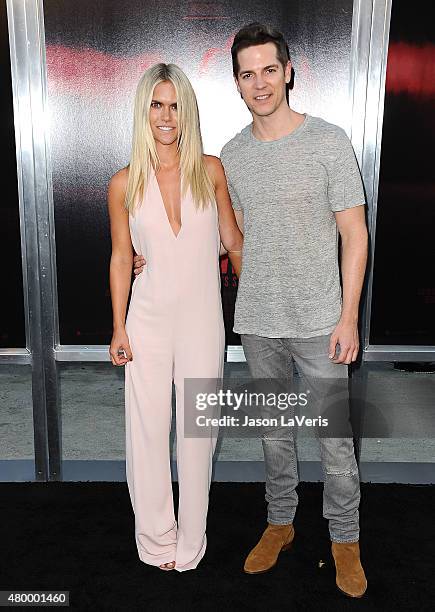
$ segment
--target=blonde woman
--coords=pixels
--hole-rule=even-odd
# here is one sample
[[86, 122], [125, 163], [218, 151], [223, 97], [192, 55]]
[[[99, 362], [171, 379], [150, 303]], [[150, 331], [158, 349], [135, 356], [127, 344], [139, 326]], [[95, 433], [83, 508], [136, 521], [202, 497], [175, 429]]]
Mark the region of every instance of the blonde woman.
[[[144, 73], [138, 85], [135, 100], [132, 150], [129, 166], [118, 171], [110, 180], [108, 192], [112, 245], [110, 280], [114, 327], [110, 350], [113, 365], [125, 367], [126, 447], [127, 482], [135, 517], [135, 536], [139, 557], [143, 562], [165, 570], [174, 569], [181, 571], [195, 568], [206, 552], [206, 522], [212, 458], [216, 441], [213, 436], [190, 438], [184, 436], [184, 378], [220, 378], [223, 370], [224, 332], [220, 292], [219, 256], [221, 241], [228, 252], [237, 275], [241, 265], [242, 236], [236, 223], [222, 166], [217, 158], [203, 154], [196, 98], [190, 82], [180, 68], [173, 64], [156, 64]], [[171, 422], [172, 381], [176, 391], [177, 466], [179, 487], [178, 522], [174, 514], [171, 479], [169, 438]], [[145, 256], [146, 268], [134, 281], [127, 319], [126, 314], [133, 262], [133, 250]]]

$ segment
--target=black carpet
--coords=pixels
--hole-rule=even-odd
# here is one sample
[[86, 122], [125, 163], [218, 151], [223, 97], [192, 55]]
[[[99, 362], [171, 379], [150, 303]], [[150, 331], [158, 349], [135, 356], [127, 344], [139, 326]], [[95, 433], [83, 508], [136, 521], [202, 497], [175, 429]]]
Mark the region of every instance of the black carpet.
[[166, 572], [139, 562], [134, 540], [134, 521], [126, 483], [0, 483], [0, 589], [69, 590], [71, 608], [82, 610], [224, 610], [228, 611], [341, 610], [433, 610], [435, 606], [435, 556], [434, 552], [435, 486], [362, 485], [361, 524], [361, 554], [369, 585], [365, 597], [359, 600], [348, 599], [337, 590], [326, 521], [321, 517], [322, 499], [322, 484], [301, 483], [298, 489], [300, 500], [295, 523], [296, 536], [293, 549], [281, 554], [278, 565], [268, 573], [255, 576], [245, 575], [242, 571], [244, 558], [265, 528], [264, 484], [212, 483], [208, 526], [208, 548], [205, 556], [196, 570], [179, 573], [174, 571]]

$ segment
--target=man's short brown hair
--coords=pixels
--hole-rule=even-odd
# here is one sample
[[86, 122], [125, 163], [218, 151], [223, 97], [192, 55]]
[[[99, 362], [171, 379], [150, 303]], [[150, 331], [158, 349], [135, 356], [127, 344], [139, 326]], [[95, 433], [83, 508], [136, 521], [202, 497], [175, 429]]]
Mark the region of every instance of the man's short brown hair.
[[239, 70], [239, 64], [237, 56], [239, 51], [248, 47], [265, 44], [271, 42], [276, 45], [277, 58], [282, 65], [284, 70], [290, 58], [289, 50], [286, 42], [281, 32], [269, 26], [254, 22], [241, 28], [235, 36], [231, 49], [233, 72], [234, 76], [237, 78]]

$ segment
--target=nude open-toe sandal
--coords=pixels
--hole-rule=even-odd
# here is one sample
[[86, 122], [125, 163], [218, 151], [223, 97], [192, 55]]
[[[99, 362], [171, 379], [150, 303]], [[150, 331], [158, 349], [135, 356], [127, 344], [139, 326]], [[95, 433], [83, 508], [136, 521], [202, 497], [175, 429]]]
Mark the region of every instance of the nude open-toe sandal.
[[[175, 567], [175, 561], [170, 561], [172, 562], [168, 562], [165, 564], [160, 565], [159, 567], [161, 570], [168, 571], [173, 570]], [[173, 567], [168, 567], [166, 566], [172, 564], [172, 563], [174, 564]]]

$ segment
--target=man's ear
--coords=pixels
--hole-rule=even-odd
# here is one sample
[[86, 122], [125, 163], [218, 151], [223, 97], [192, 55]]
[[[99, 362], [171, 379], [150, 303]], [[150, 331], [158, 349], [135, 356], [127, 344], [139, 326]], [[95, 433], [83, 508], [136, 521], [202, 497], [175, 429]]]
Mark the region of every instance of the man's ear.
[[288, 61], [285, 68], [284, 72], [285, 76], [285, 81], [287, 84], [290, 83], [292, 71], [292, 65], [290, 61]]

